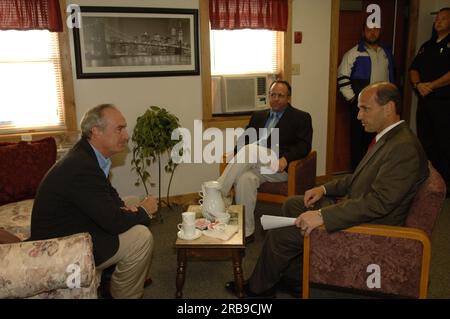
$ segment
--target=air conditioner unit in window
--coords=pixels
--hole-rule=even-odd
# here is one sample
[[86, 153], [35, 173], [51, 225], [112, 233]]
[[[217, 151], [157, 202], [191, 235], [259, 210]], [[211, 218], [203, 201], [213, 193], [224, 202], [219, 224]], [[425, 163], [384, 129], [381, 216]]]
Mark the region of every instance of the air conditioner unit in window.
[[268, 108], [268, 88], [270, 84], [269, 82], [271, 77], [265, 74], [266, 75], [247, 75], [221, 76], [222, 83], [221, 102], [224, 113], [236, 113], [254, 111], [260, 109]]

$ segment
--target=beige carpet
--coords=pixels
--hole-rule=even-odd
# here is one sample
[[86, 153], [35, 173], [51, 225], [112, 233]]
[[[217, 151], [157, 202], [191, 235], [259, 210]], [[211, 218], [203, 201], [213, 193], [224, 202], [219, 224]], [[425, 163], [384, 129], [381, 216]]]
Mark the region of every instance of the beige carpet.
[[[176, 239], [177, 225], [180, 221], [181, 206], [172, 211], [165, 209], [163, 213], [164, 223], [155, 223], [151, 227], [155, 240], [155, 248], [152, 266], [152, 274], [153, 284], [146, 289], [144, 298], [155, 299], [170, 299], [175, 297], [175, 285], [177, 261], [174, 245]], [[190, 299], [235, 299], [234, 295], [225, 290], [224, 286], [225, 282], [233, 278], [233, 271], [231, 261], [216, 261], [194, 260], [189, 259], [186, 271], [186, 278], [183, 291], [183, 298]], [[450, 199], [447, 199], [443, 210], [438, 219], [432, 240], [432, 258], [429, 293], [429, 298], [450, 298]], [[244, 278], [248, 277], [252, 271], [261, 247], [264, 232], [257, 222], [256, 241], [248, 246], [243, 261]], [[313, 288], [311, 292], [311, 298], [366, 298], [365, 296], [323, 289]], [[261, 214], [279, 214], [280, 206], [268, 203], [259, 202], [257, 206], [257, 221]], [[290, 295], [278, 292], [276, 298], [291, 299]]]

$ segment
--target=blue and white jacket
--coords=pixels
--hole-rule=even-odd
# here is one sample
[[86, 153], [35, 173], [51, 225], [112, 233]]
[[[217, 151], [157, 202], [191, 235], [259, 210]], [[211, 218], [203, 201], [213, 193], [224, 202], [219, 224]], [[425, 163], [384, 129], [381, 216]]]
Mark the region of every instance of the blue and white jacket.
[[[363, 88], [370, 84], [372, 66], [370, 57], [363, 40], [360, 43], [345, 53], [338, 70], [338, 85], [340, 91], [347, 101], [351, 101], [354, 97], [360, 93]], [[389, 81], [394, 83], [395, 79], [394, 70], [394, 59], [392, 54], [389, 49], [382, 47], [388, 60], [389, 76]]]

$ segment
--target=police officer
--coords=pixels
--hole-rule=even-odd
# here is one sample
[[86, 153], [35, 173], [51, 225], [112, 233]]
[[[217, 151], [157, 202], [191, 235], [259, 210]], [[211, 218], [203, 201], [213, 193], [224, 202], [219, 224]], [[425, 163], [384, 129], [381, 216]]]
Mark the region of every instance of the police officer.
[[434, 33], [431, 39], [422, 45], [410, 68], [410, 80], [419, 97], [419, 101], [416, 115], [417, 133], [429, 159], [445, 180], [447, 185], [447, 197], [449, 196], [450, 188], [450, 72], [450, 8], [442, 8], [439, 12], [434, 23]]

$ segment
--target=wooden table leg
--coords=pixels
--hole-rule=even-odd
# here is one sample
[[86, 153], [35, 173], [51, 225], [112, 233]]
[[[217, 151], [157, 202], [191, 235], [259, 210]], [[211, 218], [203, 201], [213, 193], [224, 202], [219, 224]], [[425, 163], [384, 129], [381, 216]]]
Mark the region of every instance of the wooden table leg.
[[184, 285], [186, 268], [187, 263], [187, 259], [186, 255], [187, 255], [186, 249], [179, 248], [178, 250], [177, 248], [177, 257], [178, 263], [176, 281], [176, 298], [181, 298], [182, 296], [182, 290]]
[[233, 266], [235, 285], [236, 289], [236, 293], [239, 298], [244, 298], [245, 296], [243, 286], [243, 280], [244, 282], [243, 276], [241, 262], [242, 264], [242, 251], [239, 249], [232, 249], [232, 256]]

